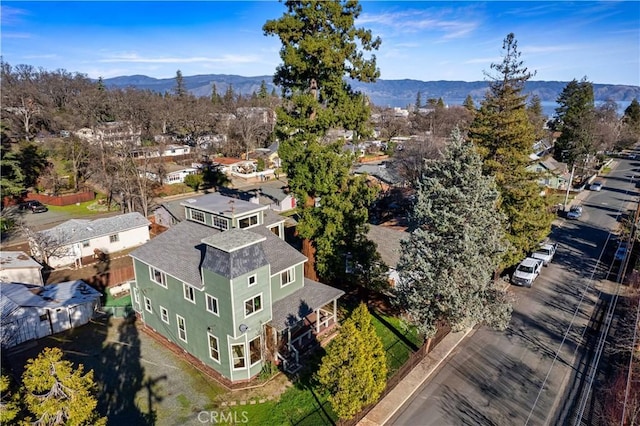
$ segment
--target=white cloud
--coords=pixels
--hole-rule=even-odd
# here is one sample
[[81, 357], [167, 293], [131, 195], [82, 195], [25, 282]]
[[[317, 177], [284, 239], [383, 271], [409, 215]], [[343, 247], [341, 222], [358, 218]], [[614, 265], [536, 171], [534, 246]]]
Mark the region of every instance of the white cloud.
[[12, 7], [4, 5], [0, 6], [0, 21], [2, 26], [13, 25], [18, 24], [22, 22], [22, 16], [28, 15], [28, 12], [26, 10]]
[[127, 53], [125, 54], [119, 54], [98, 60], [98, 62], [107, 63], [156, 63], [161, 64], [165, 63], [169, 64], [180, 63], [230, 63], [235, 64], [256, 62], [260, 59], [256, 56], [250, 55], [245, 56], [241, 55], [234, 55], [228, 54], [217, 57], [195, 56], [197, 57], [143, 57], [133, 53]]
[[413, 33], [425, 31], [433, 31], [443, 33], [441, 37], [445, 40], [464, 37], [471, 33], [479, 27], [479, 22], [475, 19], [460, 18], [458, 19], [440, 18], [450, 11], [439, 11], [437, 15], [428, 11], [412, 10], [407, 11], [376, 14], [363, 14], [358, 20], [357, 25], [372, 24], [380, 25], [389, 27], [399, 33]]

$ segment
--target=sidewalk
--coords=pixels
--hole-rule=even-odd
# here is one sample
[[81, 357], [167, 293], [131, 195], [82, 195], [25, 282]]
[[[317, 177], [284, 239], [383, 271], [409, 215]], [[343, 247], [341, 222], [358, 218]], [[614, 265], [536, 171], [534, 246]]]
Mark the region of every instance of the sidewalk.
[[[381, 400], [377, 404], [358, 424], [358, 426], [382, 426], [392, 418], [413, 395], [432, 375], [436, 370], [447, 358], [463, 339], [472, 334], [474, 328], [470, 328], [464, 331], [449, 334], [434, 348], [432, 352], [421, 361], [394, 389]], [[588, 195], [590, 190], [583, 190], [573, 196], [567, 205], [581, 204]], [[556, 221], [564, 222], [564, 220], [558, 217]]]
[[400, 409], [447, 358], [463, 339], [472, 333], [474, 329], [470, 328], [460, 332], [450, 333], [434, 348], [432, 352], [428, 355], [388, 394], [357, 424], [360, 426], [382, 426]]

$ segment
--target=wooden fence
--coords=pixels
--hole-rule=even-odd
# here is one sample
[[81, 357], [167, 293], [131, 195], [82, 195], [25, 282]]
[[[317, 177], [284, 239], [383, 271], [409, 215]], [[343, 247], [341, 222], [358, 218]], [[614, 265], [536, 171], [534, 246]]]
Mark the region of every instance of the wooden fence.
[[66, 206], [93, 200], [95, 199], [95, 191], [86, 191], [77, 193], [56, 196], [36, 193], [28, 193], [24, 200], [36, 200], [48, 205], [61, 206]]

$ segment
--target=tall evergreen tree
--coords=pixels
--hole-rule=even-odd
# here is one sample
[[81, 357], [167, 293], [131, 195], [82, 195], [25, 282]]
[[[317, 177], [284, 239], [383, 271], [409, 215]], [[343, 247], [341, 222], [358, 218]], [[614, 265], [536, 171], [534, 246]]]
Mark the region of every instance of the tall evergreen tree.
[[400, 281], [395, 290], [397, 305], [408, 313], [412, 321], [424, 331], [427, 338], [433, 337], [440, 322], [445, 322], [457, 331], [476, 323], [484, 323], [499, 328], [505, 328], [510, 318], [511, 308], [504, 293], [493, 280], [493, 271], [497, 268], [508, 245], [504, 229], [506, 218], [497, 208], [499, 196], [494, 177], [482, 174], [483, 162], [472, 143], [465, 142], [459, 131], [455, 130], [441, 160], [426, 160], [424, 171], [418, 182], [415, 205], [410, 216], [411, 232], [409, 239], [402, 242], [401, 257], [398, 266]]
[[467, 95], [462, 105], [468, 110], [473, 113], [475, 113], [476, 109], [473, 99], [471, 96], [472, 95]]
[[92, 394], [95, 385], [93, 379], [93, 371], [84, 374], [84, 367], [80, 364], [75, 370], [69, 361], [62, 360], [62, 351], [58, 348], [45, 348], [37, 358], [28, 361], [22, 377], [24, 402], [29, 412], [34, 415], [36, 424], [55, 425], [59, 424], [74, 425], [106, 425], [106, 419], [99, 416], [96, 411], [97, 401]]
[[418, 91], [416, 96], [415, 107], [415, 111], [417, 114], [422, 107], [421, 91]]
[[221, 97], [217, 90], [216, 84], [214, 83], [212, 83], [212, 87], [211, 102], [215, 105], [219, 105], [222, 101]]
[[[335, 142], [325, 141], [328, 130], [335, 128], [354, 131], [356, 141], [362, 135], [371, 134], [368, 127], [370, 111], [364, 95], [353, 90], [345, 77], [365, 82], [373, 82], [379, 75], [374, 56], [366, 59], [362, 51], [376, 50], [380, 44], [380, 38], [373, 38], [370, 31], [353, 26], [361, 11], [358, 1], [308, 1], [285, 1], [287, 11], [281, 18], [267, 21], [263, 28], [266, 35], [278, 36], [283, 44], [280, 53], [283, 63], [277, 67], [273, 82], [283, 90], [283, 105], [278, 110], [276, 135], [280, 141], [279, 153], [292, 190], [302, 202], [298, 232], [303, 238], [303, 253], [310, 259], [305, 265], [305, 276], [316, 280], [316, 271], [325, 276], [330, 275], [331, 259], [346, 253], [352, 240], [347, 239], [350, 232], [362, 233], [366, 230], [367, 208], [373, 197], [364, 179], [351, 176], [349, 172], [352, 160], [343, 153], [341, 141]], [[345, 229], [345, 222], [356, 225], [352, 230]]]
[[476, 144], [479, 153], [484, 160], [483, 169], [485, 174], [494, 176], [501, 195], [499, 206], [508, 219], [507, 236], [511, 243], [510, 248], [504, 255], [502, 266], [507, 267], [516, 264], [542, 240], [550, 232], [553, 216], [549, 213], [547, 198], [539, 196], [541, 189], [537, 182], [537, 176], [526, 170], [535, 140], [535, 132], [528, 117], [526, 107], [526, 96], [522, 94], [525, 83], [535, 74], [529, 72], [521, 60], [514, 34], [509, 33], [503, 43], [504, 54], [502, 63], [490, 65], [496, 75], [486, 74], [490, 80], [489, 89], [478, 110], [470, 127], [469, 138]]
[[187, 95], [187, 91], [182, 73], [179, 69], [176, 73], [175, 82], [174, 93], [178, 99], [182, 99], [183, 98]]
[[351, 419], [364, 407], [377, 401], [386, 385], [387, 365], [384, 347], [371, 322], [371, 317], [366, 305], [360, 304], [343, 323], [339, 334], [329, 345], [317, 374], [319, 382], [329, 391], [329, 400], [334, 411], [342, 419]]
[[262, 80], [261, 83], [259, 91], [257, 96], [261, 99], [265, 99], [268, 97], [268, 93], [267, 86], [265, 80]]
[[632, 145], [636, 143], [640, 142], [640, 104], [636, 98], [634, 98], [624, 112], [622, 119], [623, 127], [622, 131], [624, 140], [628, 141], [628, 145]]
[[555, 129], [561, 132], [555, 143], [554, 155], [558, 160], [563, 161], [571, 165], [576, 165], [580, 166], [587, 160], [590, 155], [595, 154], [593, 131], [595, 107], [593, 85], [584, 78], [580, 81], [573, 80], [567, 84], [558, 97], [557, 101], [556, 116], [553, 124]]

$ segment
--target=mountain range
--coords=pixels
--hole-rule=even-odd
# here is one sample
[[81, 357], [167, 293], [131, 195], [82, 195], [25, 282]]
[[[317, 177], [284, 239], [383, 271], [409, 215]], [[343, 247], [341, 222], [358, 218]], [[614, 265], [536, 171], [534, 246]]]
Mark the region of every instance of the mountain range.
[[[462, 81], [424, 81], [407, 79], [399, 80], [386, 80], [380, 79], [373, 83], [350, 82], [353, 88], [366, 94], [374, 105], [385, 107], [404, 107], [415, 104], [418, 92], [424, 104], [428, 98], [442, 98], [446, 104], [461, 104], [469, 94], [476, 103], [483, 99], [489, 83], [485, 81], [466, 82]], [[245, 77], [236, 75], [211, 74], [207, 75], [183, 76], [183, 82], [188, 91], [198, 97], [211, 96], [214, 84], [218, 94], [223, 95], [230, 85], [235, 94], [250, 95], [259, 91], [261, 84], [265, 83], [269, 92], [277, 88], [272, 82], [272, 76]], [[175, 78], [158, 79], [142, 75], [133, 75], [104, 79], [103, 82], [107, 88], [123, 88], [130, 87], [162, 93], [172, 92], [176, 84]], [[627, 104], [635, 98], [640, 100], [640, 86], [605, 84], [593, 84], [596, 103], [611, 100]], [[528, 81], [525, 85], [524, 93], [528, 95], [537, 95], [543, 104], [554, 103], [568, 82], [554, 81]]]

